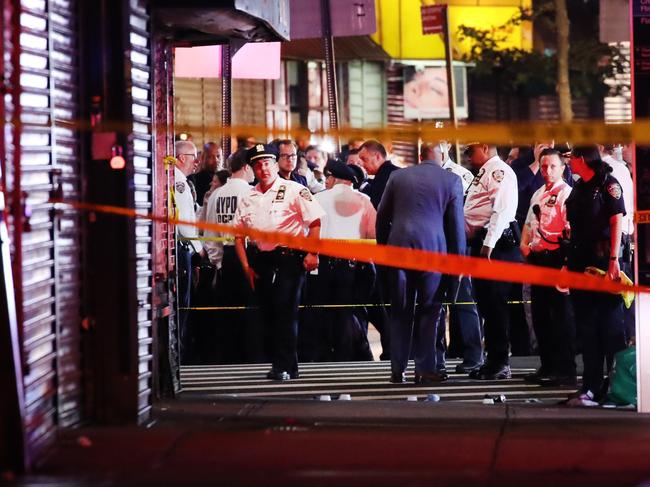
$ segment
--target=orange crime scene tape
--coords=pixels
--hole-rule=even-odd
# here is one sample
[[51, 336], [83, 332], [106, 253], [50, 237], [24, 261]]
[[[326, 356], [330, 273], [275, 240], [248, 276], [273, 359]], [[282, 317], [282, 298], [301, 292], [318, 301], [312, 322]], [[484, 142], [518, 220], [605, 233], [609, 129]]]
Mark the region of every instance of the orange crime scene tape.
[[81, 210], [150, 220], [165, 223], [194, 226], [201, 229], [247, 237], [256, 241], [263, 241], [301, 250], [335, 257], [375, 263], [380, 265], [422, 271], [437, 272], [453, 275], [468, 275], [475, 278], [567, 288], [590, 291], [617, 293], [623, 291], [642, 293], [650, 292], [650, 288], [636, 285], [629, 286], [603, 278], [579, 273], [524, 264], [495, 261], [480, 258], [438, 253], [416, 249], [360, 242], [345, 242], [294, 236], [278, 232], [268, 232], [243, 228], [237, 228], [227, 225], [203, 222], [193, 222], [151, 214], [128, 208], [57, 200], [51, 200], [52, 203], [66, 205]]

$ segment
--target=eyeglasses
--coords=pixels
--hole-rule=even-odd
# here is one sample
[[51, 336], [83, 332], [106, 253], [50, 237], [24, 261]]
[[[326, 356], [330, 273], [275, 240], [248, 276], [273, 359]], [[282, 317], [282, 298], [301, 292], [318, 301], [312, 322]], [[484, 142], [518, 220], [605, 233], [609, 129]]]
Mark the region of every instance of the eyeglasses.
[[183, 153], [185, 154], [181, 154], [179, 155], [191, 156], [195, 158], [197, 158], [197, 155], [196, 154], [188, 153]]
[[279, 157], [279, 159], [295, 159], [297, 158], [297, 154], [280, 154]]

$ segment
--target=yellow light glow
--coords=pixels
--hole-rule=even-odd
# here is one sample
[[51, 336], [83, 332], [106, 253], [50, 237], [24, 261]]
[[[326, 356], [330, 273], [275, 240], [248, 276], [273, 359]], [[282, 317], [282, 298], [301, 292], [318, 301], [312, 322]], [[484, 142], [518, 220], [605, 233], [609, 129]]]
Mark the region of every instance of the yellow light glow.
[[[432, 0], [376, 0], [377, 32], [371, 36], [394, 59], [444, 59], [444, 47], [441, 35], [422, 35], [420, 9], [423, 4], [433, 4]], [[464, 25], [486, 29], [499, 27], [504, 24], [516, 14], [520, 6], [530, 7], [531, 0], [449, 0], [449, 20], [454, 56], [456, 60], [469, 51], [470, 45], [467, 41], [460, 43], [457, 37], [458, 26]], [[503, 48], [512, 47], [528, 50], [532, 50], [532, 29], [530, 23], [526, 22], [520, 26], [511, 27], [507, 41], [502, 44]]]

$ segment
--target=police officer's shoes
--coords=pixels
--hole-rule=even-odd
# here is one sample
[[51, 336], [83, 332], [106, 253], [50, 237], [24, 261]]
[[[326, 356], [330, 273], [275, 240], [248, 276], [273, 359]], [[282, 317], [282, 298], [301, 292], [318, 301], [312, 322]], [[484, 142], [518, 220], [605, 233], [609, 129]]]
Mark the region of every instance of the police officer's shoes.
[[511, 370], [509, 365], [498, 365], [486, 364], [481, 367], [470, 372], [468, 376], [472, 379], [481, 380], [502, 380], [511, 378]]
[[476, 369], [480, 368], [483, 364], [482, 362], [481, 362], [477, 364], [467, 364], [463, 362], [464, 363], [457, 364], [455, 368], [455, 373], [460, 374], [467, 374]]
[[401, 372], [399, 373], [392, 373], [391, 376], [390, 381], [391, 383], [400, 384], [406, 383], [407, 381], [405, 372]]
[[280, 371], [272, 369], [266, 375], [267, 379], [271, 380], [280, 381], [286, 381], [292, 379], [297, 379], [299, 376], [298, 372], [290, 373], [286, 371]]
[[431, 373], [423, 373], [421, 374], [416, 372], [415, 375], [414, 381], [416, 385], [426, 386], [445, 381], [448, 379], [448, 375], [445, 370], [442, 370]]

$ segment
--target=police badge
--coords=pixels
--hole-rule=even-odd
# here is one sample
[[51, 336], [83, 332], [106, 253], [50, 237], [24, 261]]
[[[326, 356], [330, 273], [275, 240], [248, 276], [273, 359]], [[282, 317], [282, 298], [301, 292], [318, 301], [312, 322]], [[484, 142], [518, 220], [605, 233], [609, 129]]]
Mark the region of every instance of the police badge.
[[308, 201], [312, 201], [312, 197], [310, 192], [309, 190], [305, 188], [300, 191], [300, 196]]
[[182, 194], [184, 192], [185, 188], [185, 183], [181, 181], [182, 182], [176, 182], [175, 184], [175, 188], [177, 192]]
[[492, 172], [492, 176], [495, 181], [499, 183], [504, 179], [505, 173], [503, 170], [495, 170]]
[[621, 186], [617, 183], [612, 183], [608, 185], [607, 190], [610, 195], [614, 198], [616, 199], [620, 199], [622, 195], [622, 191]]

